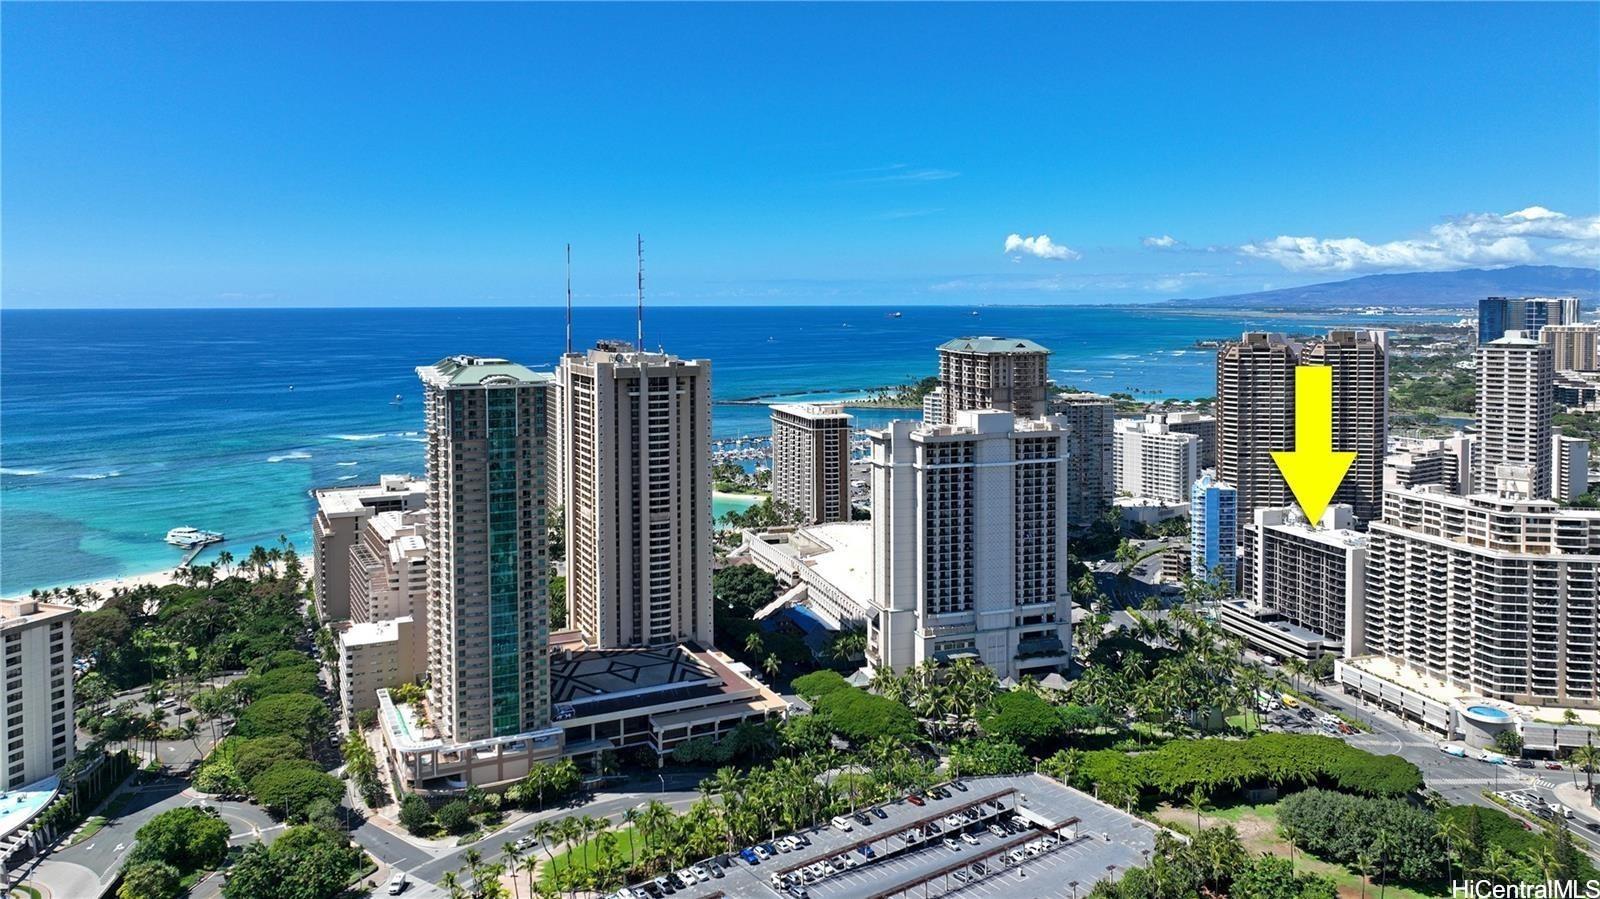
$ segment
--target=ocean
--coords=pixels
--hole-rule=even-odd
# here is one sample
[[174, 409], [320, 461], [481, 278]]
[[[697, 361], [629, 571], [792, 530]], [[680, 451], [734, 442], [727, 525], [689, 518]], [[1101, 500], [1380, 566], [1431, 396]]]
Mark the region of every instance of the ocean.
[[[421, 400], [414, 368], [456, 353], [504, 356], [547, 371], [563, 348], [563, 311], [541, 308], [64, 311], [0, 310], [0, 595], [167, 568], [182, 555], [161, 538], [179, 524], [225, 532], [235, 556], [284, 535], [309, 557], [310, 487], [374, 482], [383, 472], [422, 474]], [[766, 401], [862, 397], [870, 388], [909, 382], [935, 372], [935, 346], [953, 336], [983, 334], [1031, 337], [1053, 350], [1052, 375], [1059, 384], [1149, 397], [1194, 398], [1214, 393], [1214, 352], [1194, 347], [1197, 340], [1233, 337], [1250, 328], [1305, 333], [1373, 318], [1317, 314], [1203, 313], [1148, 307], [739, 307], [647, 309], [646, 346], [712, 360], [715, 437], [767, 433]], [[575, 347], [634, 334], [633, 308], [577, 309], [574, 324]], [[856, 409], [860, 426], [874, 426], [914, 411]]]

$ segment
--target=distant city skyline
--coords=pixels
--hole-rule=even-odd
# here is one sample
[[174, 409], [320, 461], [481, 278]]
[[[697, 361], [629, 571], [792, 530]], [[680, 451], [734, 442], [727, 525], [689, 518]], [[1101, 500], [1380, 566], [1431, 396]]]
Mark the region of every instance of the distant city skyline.
[[556, 305], [562, 301], [563, 246], [573, 243], [575, 300], [590, 305], [633, 302], [635, 232], [644, 234], [647, 297], [652, 304], [968, 304], [1132, 302], [1253, 292], [1362, 275], [1531, 263], [1596, 267], [1600, 258], [1600, 5], [1383, 5], [680, 5], [8, 4], [0, 71], [5, 83], [3, 304], [8, 307]]

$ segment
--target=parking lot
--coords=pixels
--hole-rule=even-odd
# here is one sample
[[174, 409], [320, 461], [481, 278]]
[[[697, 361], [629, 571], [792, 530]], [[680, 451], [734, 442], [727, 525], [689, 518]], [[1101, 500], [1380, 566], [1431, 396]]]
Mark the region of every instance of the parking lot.
[[[1153, 827], [1043, 776], [1033, 774], [1004, 777], [980, 777], [861, 812], [867, 823], [846, 815], [848, 828], [825, 826], [802, 832], [807, 845], [785, 846], [783, 837], [742, 858], [738, 853], [718, 860], [724, 867], [700, 866], [723, 875], [681, 887], [666, 877], [677, 899], [771, 899], [874, 899], [915, 891], [916, 895], [973, 894], [1018, 895], [1019, 882], [1048, 872], [1086, 885], [1142, 862], [1154, 844]], [[653, 884], [636, 886], [625, 892], [630, 899], [668, 894], [665, 888]]]

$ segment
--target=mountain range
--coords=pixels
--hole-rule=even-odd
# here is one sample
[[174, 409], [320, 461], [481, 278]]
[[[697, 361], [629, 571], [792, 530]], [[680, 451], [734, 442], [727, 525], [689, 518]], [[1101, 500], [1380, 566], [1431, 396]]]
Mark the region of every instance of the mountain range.
[[1415, 307], [1474, 307], [1479, 299], [1489, 296], [1575, 296], [1590, 302], [1600, 299], [1600, 269], [1528, 265], [1489, 269], [1469, 269], [1453, 271], [1369, 275], [1338, 281], [1235, 295], [1167, 300], [1167, 304], [1180, 304], [1189, 306], [1294, 310], [1358, 306]]

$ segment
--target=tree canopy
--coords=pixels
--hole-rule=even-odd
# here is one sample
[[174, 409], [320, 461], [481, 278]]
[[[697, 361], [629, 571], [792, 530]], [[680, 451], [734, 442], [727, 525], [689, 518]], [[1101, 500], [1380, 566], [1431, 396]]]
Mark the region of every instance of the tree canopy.
[[163, 862], [182, 873], [219, 867], [226, 857], [230, 832], [229, 826], [217, 816], [192, 806], [183, 806], [160, 813], [142, 826], [136, 833], [137, 844], [131, 856], [134, 862], [146, 861]]

